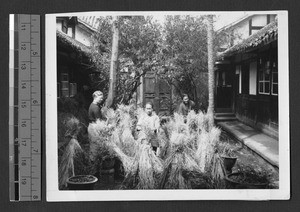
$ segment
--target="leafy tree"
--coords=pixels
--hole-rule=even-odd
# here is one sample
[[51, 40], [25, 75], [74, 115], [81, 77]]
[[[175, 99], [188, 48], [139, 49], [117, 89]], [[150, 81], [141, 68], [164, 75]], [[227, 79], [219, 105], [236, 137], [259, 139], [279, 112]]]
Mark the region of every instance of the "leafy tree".
[[[174, 108], [183, 93], [188, 93], [195, 102], [198, 109], [207, 109], [208, 103], [208, 51], [207, 44], [208, 38], [206, 16], [167, 16], [163, 27], [150, 16], [133, 16], [119, 17], [118, 24], [120, 32], [118, 54], [116, 93], [113, 104], [123, 103], [128, 104], [141, 82], [141, 77], [145, 75], [148, 71], [153, 70], [159, 75], [159, 79], [164, 80], [173, 87], [175, 98], [169, 100]], [[94, 43], [92, 53], [93, 63], [98, 72], [98, 77], [95, 81], [94, 87], [103, 90], [106, 96], [108, 92], [109, 68], [111, 55], [112, 37], [112, 17], [99, 17], [99, 30], [93, 37]], [[216, 52], [222, 44], [231, 42], [233, 34], [230, 32], [221, 33], [214, 37], [212, 45], [213, 49], [211, 53], [214, 59]], [[213, 60], [210, 60], [210, 68], [213, 67]], [[214, 83], [210, 85], [210, 89], [213, 89]], [[213, 96], [213, 90], [210, 94], [211, 100]]]
[[161, 59], [164, 63], [163, 65], [164, 69], [160, 73], [160, 77], [167, 81], [171, 85], [175, 88], [176, 94], [181, 97], [183, 93], [189, 94], [196, 103], [197, 108], [203, 109], [206, 107], [207, 97], [207, 55], [206, 40], [207, 34], [203, 16], [166, 16], [163, 35], [164, 37], [164, 42]]
[[[153, 20], [151, 16], [125, 16], [119, 17], [118, 22], [120, 33], [118, 53], [119, 63], [118, 62], [117, 74], [116, 95], [113, 103], [114, 105], [121, 103], [127, 104], [131, 99], [141, 82], [140, 81], [141, 77], [145, 75], [148, 71], [158, 66], [158, 62], [157, 58], [159, 54], [159, 48], [161, 40], [161, 26]], [[108, 90], [107, 84], [109, 76], [109, 66], [112, 42], [112, 32], [111, 28], [112, 22], [112, 17], [99, 17], [99, 21], [100, 23], [98, 32], [93, 37], [94, 43], [91, 55], [96, 68], [99, 73], [98, 83], [97, 86], [101, 88], [104, 92], [106, 94]]]

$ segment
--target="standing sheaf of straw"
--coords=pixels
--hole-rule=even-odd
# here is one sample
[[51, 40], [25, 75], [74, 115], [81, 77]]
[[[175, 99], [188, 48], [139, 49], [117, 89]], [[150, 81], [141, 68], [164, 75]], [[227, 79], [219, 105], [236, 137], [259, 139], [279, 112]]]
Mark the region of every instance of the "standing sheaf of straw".
[[[148, 126], [141, 126], [142, 130], [139, 132], [138, 137], [134, 136], [135, 125], [138, 119], [145, 115], [144, 110], [140, 108], [136, 109], [130, 106], [119, 105], [116, 111], [111, 109], [107, 110], [107, 121], [97, 121], [89, 126], [88, 130], [91, 144], [90, 148], [91, 156], [105, 153], [100, 149], [106, 147], [115, 156], [121, 161], [124, 172], [124, 177], [123, 188], [140, 189], [173, 188], [192, 188], [192, 182], [197, 183], [203, 182], [208, 179], [200, 178], [209, 174], [213, 179], [216, 176], [221, 176], [220, 171], [220, 165], [217, 159], [215, 150], [220, 136], [220, 130], [210, 124], [208, 115], [201, 112], [197, 113], [191, 111], [186, 118], [179, 114], [175, 113], [173, 117], [158, 130], [158, 139], [160, 143], [160, 149], [157, 156], [153, 151], [149, 143], [153, 133]], [[198, 179], [188, 179], [196, 177]], [[103, 142], [104, 146], [100, 145]]]
[[66, 182], [69, 177], [74, 176], [75, 176], [74, 165], [74, 159], [77, 153], [82, 152], [82, 151], [81, 147], [76, 139], [71, 139], [67, 146], [61, 159], [61, 161], [59, 165], [59, 185], [62, 186], [66, 186]]

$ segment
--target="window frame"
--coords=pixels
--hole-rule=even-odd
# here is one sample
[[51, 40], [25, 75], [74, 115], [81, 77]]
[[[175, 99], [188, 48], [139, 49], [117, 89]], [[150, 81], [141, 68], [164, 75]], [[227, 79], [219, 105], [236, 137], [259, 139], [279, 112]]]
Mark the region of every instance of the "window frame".
[[62, 20], [62, 31], [63, 33], [68, 34], [68, 24], [66, 20]]
[[[271, 90], [271, 92], [273, 96], [278, 96], [278, 69], [277, 65], [275, 61], [273, 61], [272, 72], [271, 76], [272, 75]], [[277, 82], [274, 82], [274, 74], [277, 74]], [[276, 85], [277, 87], [277, 93], [274, 93], [274, 86], [272, 85]]]
[[[259, 61], [258, 79], [258, 93], [261, 95], [270, 95], [271, 93], [271, 76], [272, 72], [270, 64], [271, 64], [271, 62], [269, 58], [260, 58]], [[269, 85], [269, 92], [266, 92], [266, 86], [267, 82]], [[261, 91], [261, 84], [263, 84], [263, 91]], [[269, 79], [267, 81], [266, 76], [266, 75], [269, 75]], [[267, 69], [269, 73], [267, 74]]]

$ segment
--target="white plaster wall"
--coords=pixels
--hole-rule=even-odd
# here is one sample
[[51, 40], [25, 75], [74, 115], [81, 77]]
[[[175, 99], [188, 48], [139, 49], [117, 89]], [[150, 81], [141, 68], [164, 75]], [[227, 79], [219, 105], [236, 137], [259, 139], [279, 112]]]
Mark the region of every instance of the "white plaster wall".
[[[238, 44], [239, 43], [243, 40], [249, 37], [249, 22], [250, 18], [248, 18], [243, 21], [237, 24], [234, 29], [234, 34], [237, 35], [234, 41], [234, 45]], [[267, 26], [267, 15], [255, 15], [251, 17], [252, 21], [252, 26], [257, 26], [264, 27], [266, 24]], [[274, 21], [276, 17], [276, 15], [275, 14], [271, 14], [270, 17], [270, 22]], [[223, 44], [222, 44], [221, 48], [225, 48], [225, 49], [229, 47], [229, 43], [225, 43]], [[256, 32], [260, 30], [253, 30], [252, 28], [252, 34], [256, 33]]]
[[252, 26], [263, 26], [267, 25], [267, 15], [256, 15], [252, 17]]
[[68, 31], [67, 33], [71, 38], [72, 36], [72, 27], [68, 27]]
[[251, 64], [250, 62], [249, 78], [249, 86], [250, 86], [249, 90], [249, 94], [252, 95], [256, 95], [257, 93], [257, 62], [252, 62]]
[[[239, 37], [234, 40], [234, 45], [238, 44], [240, 42], [244, 39], [248, 38], [249, 36], [249, 20], [251, 19], [247, 19], [239, 23], [235, 26], [234, 33], [240, 36]], [[252, 18], [252, 26], [259, 26], [263, 27], [267, 25], [267, 15], [254, 15]], [[270, 22], [274, 21], [276, 16], [276, 15], [271, 14], [273, 15], [270, 15]], [[252, 30], [252, 35], [254, 31], [255, 30]]]
[[57, 20], [56, 24], [56, 28], [58, 31], [62, 31], [62, 21], [61, 20]]
[[248, 36], [249, 38], [249, 20], [247, 19], [239, 23], [236, 27], [234, 31], [235, 34], [238, 35], [237, 37], [234, 41], [234, 45], [238, 43], [242, 40], [247, 38]]
[[242, 66], [238, 65], [236, 67], [236, 74], [239, 74], [239, 94], [243, 93], [242, 92], [242, 76], [241, 67]]
[[275, 21], [276, 15], [272, 15], [274, 14], [270, 15], [270, 22], [271, 22]]
[[90, 39], [91, 35], [85, 31], [79, 26], [77, 25], [75, 28], [75, 39], [80, 42], [87, 46], [90, 46], [91, 44], [91, 43]]

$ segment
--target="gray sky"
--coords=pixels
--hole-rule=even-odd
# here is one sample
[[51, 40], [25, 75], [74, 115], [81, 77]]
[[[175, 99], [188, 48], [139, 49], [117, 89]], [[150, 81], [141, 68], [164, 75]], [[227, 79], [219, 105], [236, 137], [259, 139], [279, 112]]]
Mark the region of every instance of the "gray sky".
[[234, 22], [239, 19], [246, 15], [246, 13], [242, 12], [229, 12], [231, 13], [227, 13], [221, 14], [216, 16], [216, 22], [214, 24], [214, 29], [217, 30], [233, 22]]
[[[246, 13], [244, 12], [228, 12], [224, 13], [216, 13], [216, 21], [214, 24], [214, 29], [217, 30], [237, 20], [246, 15]], [[156, 14], [152, 17], [156, 20], [161, 23], [165, 22], [164, 21], [164, 18], [165, 14]]]

